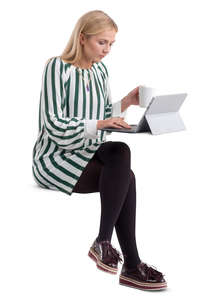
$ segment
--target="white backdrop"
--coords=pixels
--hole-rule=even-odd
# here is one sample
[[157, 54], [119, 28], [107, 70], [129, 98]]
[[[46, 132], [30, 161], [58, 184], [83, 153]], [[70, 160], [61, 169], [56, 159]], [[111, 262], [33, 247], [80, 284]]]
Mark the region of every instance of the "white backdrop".
[[[129, 1], [92, 0], [82, 1], [24, 1], [20, 0], [1, 3], [1, 140], [1, 187], [0, 214], [0, 295], [2, 300], [12, 299], [47, 300], [87, 297], [91, 299], [102, 299], [114, 297], [121, 299], [135, 299], [139, 296], [143, 299], [174, 299], [182, 297], [203, 297], [204, 271], [204, 166], [204, 88], [205, 50], [203, 29], [205, 25], [203, 1], [149, 0]], [[100, 193], [67, 195], [61, 192], [44, 190], [36, 187], [32, 177], [32, 150], [37, 137], [38, 123], [38, 113], [42, 72], [47, 58], [61, 54], [66, 45], [77, 19], [83, 14], [93, 9], [99, 9], [108, 13], [118, 25], [119, 31], [116, 36], [116, 42], [108, 56], [102, 61], [107, 65], [110, 75], [113, 102], [123, 98], [129, 91], [142, 84], [171, 91], [187, 92], [188, 96], [181, 109], [181, 115], [186, 126], [186, 131], [155, 136], [144, 134], [133, 135], [113, 133], [106, 139], [126, 142], [131, 147], [132, 167], [136, 177], [137, 191], [136, 235], [140, 257], [143, 261], [156, 267], [164, 273], [169, 287], [167, 291], [150, 293], [118, 285], [119, 277], [99, 271], [87, 255], [89, 248], [98, 233], [100, 218]], [[126, 121], [131, 124], [136, 123], [145, 110], [132, 105], [128, 110]], [[119, 245], [114, 230], [112, 244], [120, 251]]]

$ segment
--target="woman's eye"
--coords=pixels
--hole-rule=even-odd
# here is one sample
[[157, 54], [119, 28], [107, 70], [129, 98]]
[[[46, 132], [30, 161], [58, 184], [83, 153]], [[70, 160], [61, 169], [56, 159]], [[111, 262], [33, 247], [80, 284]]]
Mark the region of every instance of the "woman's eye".
[[[102, 42], [99, 42], [100, 45], [104, 45], [106, 43]], [[111, 47], [113, 44], [110, 44]]]

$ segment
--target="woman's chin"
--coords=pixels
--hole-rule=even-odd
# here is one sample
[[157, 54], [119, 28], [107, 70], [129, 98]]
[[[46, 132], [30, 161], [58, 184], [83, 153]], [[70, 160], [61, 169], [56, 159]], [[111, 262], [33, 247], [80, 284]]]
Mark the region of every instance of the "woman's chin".
[[103, 56], [98, 56], [100, 57], [95, 58], [95, 62], [98, 62], [102, 60], [103, 58]]

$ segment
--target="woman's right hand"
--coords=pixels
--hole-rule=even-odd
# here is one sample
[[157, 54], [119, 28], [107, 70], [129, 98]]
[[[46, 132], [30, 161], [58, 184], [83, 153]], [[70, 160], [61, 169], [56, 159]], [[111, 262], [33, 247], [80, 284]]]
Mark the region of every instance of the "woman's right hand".
[[111, 118], [104, 120], [98, 120], [97, 125], [97, 129], [108, 128], [106, 127], [117, 128], [131, 128], [131, 126], [129, 126], [124, 120], [123, 121], [124, 117], [111, 117]]

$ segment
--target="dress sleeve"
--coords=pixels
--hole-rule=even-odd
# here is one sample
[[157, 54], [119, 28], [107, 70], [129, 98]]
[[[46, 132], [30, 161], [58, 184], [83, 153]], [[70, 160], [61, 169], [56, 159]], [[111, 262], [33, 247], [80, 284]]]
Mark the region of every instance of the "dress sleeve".
[[[47, 133], [51, 140], [59, 147], [64, 149], [69, 150], [83, 149], [85, 144], [85, 140], [88, 130], [85, 129], [92, 125], [92, 132], [97, 123], [93, 124], [96, 121], [90, 120], [93, 123], [91, 124], [86, 120], [82, 118], [76, 117], [70, 118], [64, 117], [62, 109], [66, 94], [64, 84], [64, 73], [63, 66], [62, 62], [55, 57], [46, 63], [43, 74], [42, 83], [42, 105], [44, 122], [44, 126]], [[97, 129], [93, 137], [97, 138]]]
[[125, 117], [127, 112], [127, 108], [123, 113], [121, 110], [121, 100], [118, 101], [114, 103], [112, 103], [112, 99], [110, 86], [109, 81], [109, 77], [107, 77], [106, 82], [106, 98], [105, 115], [105, 119], [113, 117]]

